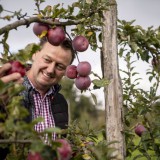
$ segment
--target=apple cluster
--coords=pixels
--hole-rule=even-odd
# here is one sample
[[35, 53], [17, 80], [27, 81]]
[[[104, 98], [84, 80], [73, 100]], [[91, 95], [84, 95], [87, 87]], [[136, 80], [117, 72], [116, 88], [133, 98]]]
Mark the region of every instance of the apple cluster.
[[[49, 26], [49, 25], [41, 23], [35, 23], [33, 27], [33, 31], [36, 36], [40, 37], [42, 36], [43, 38], [43, 34], [46, 36], [49, 43], [55, 46], [58, 46], [59, 45], [65, 40], [66, 36], [64, 28], [60, 26], [56, 26], [52, 28], [50, 27]], [[89, 46], [89, 42], [87, 38], [86, 37], [81, 35], [76, 35], [78, 36], [75, 36], [72, 42], [72, 45], [74, 50], [79, 52], [83, 52], [83, 51], [87, 50], [88, 46]]]
[[65, 32], [63, 28], [64, 27], [59, 26], [53, 27], [55, 28], [50, 28], [49, 25], [41, 23], [35, 23], [33, 27], [33, 31], [35, 35], [40, 37], [43, 34], [45, 34], [47, 38], [49, 43], [55, 46], [57, 46], [61, 44], [64, 40], [66, 36], [65, 37]]
[[75, 84], [78, 89], [83, 90], [87, 90], [91, 84], [91, 80], [89, 76], [89, 75], [91, 72], [91, 66], [89, 62], [85, 61], [80, 61], [82, 62], [79, 62], [77, 66], [75, 65], [69, 65], [66, 70], [66, 76], [71, 79], [75, 79]]

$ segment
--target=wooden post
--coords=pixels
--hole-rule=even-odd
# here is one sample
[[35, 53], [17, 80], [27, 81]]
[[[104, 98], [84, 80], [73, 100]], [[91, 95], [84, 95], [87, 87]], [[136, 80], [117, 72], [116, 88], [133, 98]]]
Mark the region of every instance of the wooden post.
[[[120, 155], [121, 159], [124, 159], [125, 155], [125, 142], [123, 132], [123, 101], [122, 97], [123, 97], [121, 81], [119, 74], [118, 55], [117, 31], [117, 5], [115, 1], [116, 0], [109, 0], [110, 4], [109, 10], [105, 11], [103, 15], [103, 22], [104, 24], [102, 34], [103, 32], [102, 41], [102, 69], [104, 77], [105, 78], [110, 81], [110, 84], [106, 87], [104, 89], [105, 100], [106, 120], [106, 133], [107, 141], [109, 142], [113, 141], [117, 141], [120, 143], [114, 143], [113, 146], [114, 147], [119, 150], [118, 151], [118, 155]], [[117, 152], [114, 153], [117, 154]]]

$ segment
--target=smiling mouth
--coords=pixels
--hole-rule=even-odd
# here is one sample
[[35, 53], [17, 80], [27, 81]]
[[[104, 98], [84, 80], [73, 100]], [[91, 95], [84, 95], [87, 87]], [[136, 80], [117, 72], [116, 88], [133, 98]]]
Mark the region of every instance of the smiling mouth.
[[54, 75], [53, 74], [49, 74], [45, 72], [42, 72], [43, 75], [47, 78], [54, 78]]

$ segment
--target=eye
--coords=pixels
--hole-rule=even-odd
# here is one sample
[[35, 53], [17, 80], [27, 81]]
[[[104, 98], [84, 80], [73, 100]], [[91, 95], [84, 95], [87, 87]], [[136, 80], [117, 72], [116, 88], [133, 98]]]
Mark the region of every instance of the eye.
[[66, 67], [60, 64], [57, 64], [56, 67], [58, 70], [62, 71], [66, 69]]
[[43, 58], [45, 63], [50, 63], [52, 61], [50, 59], [43, 57], [45, 58]]

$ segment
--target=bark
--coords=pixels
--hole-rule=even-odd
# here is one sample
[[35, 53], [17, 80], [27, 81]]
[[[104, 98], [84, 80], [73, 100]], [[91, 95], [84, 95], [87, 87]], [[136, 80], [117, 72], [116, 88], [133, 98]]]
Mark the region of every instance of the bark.
[[112, 3], [108, 10], [103, 13], [103, 22], [104, 22], [102, 38], [103, 43], [102, 44], [102, 69], [104, 77], [105, 78], [109, 80], [110, 82], [108, 86], [104, 88], [105, 101], [106, 119], [106, 133], [107, 141], [110, 142], [114, 141], [118, 141], [120, 143], [114, 143], [113, 145], [117, 150], [118, 148], [118, 153], [122, 158], [120, 159], [124, 159], [125, 155], [125, 144], [123, 132], [123, 103], [122, 94], [123, 96], [122, 89], [121, 80], [119, 74], [118, 57], [118, 53], [117, 32], [117, 5], [115, 1], [116, 0], [109, 0], [110, 3]]

